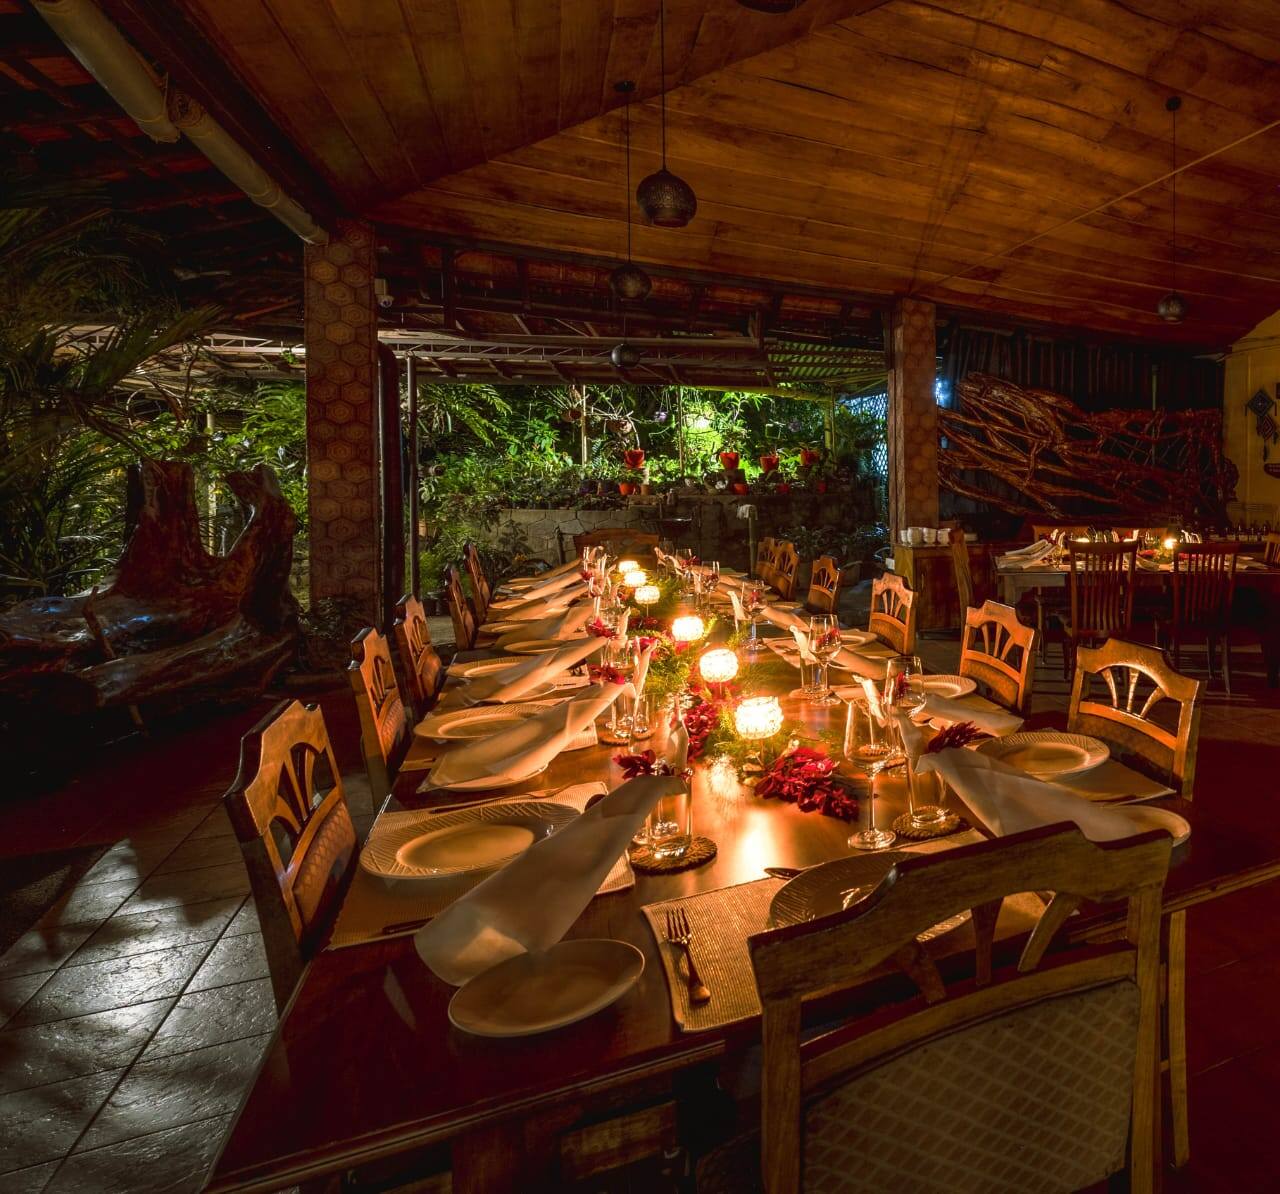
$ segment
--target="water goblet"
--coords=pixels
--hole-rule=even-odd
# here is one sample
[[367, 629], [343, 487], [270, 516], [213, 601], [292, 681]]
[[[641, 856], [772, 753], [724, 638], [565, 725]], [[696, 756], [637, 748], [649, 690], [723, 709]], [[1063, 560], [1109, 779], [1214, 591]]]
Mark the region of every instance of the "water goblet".
[[865, 699], [856, 698], [849, 702], [844, 739], [843, 754], [847, 761], [867, 772], [867, 791], [865, 796], [867, 811], [867, 827], [851, 834], [847, 841], [850, 848], [862, 850], [878, 850], [888, 848], [896, 839], [896, 834], [890, 830], [878, 829], [875, 824], [875, 780], [889, 761], [890, 749], [886, 741], [886, 733]]
[[830, 613], [811, 616], [807, 639], [808, 649], [817, 661], [814, 685], [816, 695], [810, 699], [810, 703], [819, 706], [831, 706], [839, 703], [839, 699], [831, 690], [829, 684], [829, 666], [841, 644], [838, 619]]

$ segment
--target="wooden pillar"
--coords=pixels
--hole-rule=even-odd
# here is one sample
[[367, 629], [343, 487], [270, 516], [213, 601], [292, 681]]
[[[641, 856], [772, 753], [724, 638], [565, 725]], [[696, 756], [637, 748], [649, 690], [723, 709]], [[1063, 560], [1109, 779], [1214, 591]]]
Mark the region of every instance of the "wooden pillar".
[[306, 365], [311, 602], [326, 599], [350, 600], [371, 625], [380, 624], [382, 611], [382, 558], [380, 520], [380, 462], [378, 429], [376, 312], [374, 291], [375, 243], [372, 227], [360, 221], [339, 220], [328, 243], [304, 247], [305, 293], [304, 330]]
[[932, 527], [938, 523], [938, 430], [935, 392], [936, 370], [936, 317], [934, 303], [912, 299], [899, 299], [891, 312], [889, 344], [888, 433], [889, 511], [893, 543], [897, 543], [899, 529], [914, 525]]
[[382, 470], [383, 583], [383, 631], [389, 632], [395, 616], [395, 606], [404, 590], [405, 556], [404, 458], [400, 390], [400, 364], [393, 351], [387, 345], [379, 345], [380, 424], [379, 434]]

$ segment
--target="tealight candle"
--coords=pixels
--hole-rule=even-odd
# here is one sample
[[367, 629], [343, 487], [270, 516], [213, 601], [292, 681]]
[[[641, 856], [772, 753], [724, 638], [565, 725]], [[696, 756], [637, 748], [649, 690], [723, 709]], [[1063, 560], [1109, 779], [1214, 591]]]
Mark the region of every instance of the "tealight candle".
[[735, 710], [735, 727], [739, 736], [746, 740], [762, 740], [771, 737], [781, 729], [783, 717], [779, 700], [775, 697], [764, 696], [744, 699]]
[[1163, 539], [1163, 548], [1167, 551], [1172, 552], [1177, 545], [1177, 539], [1171, 537]]
[[645, 584], [634, 589], [634, 598], [638, 605], [647, 607], [657, 603], [661, 598], [661, 591], [657, 585]]
[[633, 589], [638, 589], [647, 585], [648, 581], [647, 574], [641, 569], [637, 567], [625, 573], [621, 578], [620, 584]]
[[701, 638], [705, 632], [705, 626], [703, 620], [696, 615], [685, 615], [674, 619], [671, 628], [671, 634], [673, 639], [678, 642], [692, 642]]
[[625, 559], [618, 562], [616, 569], [618, 573], [623, 575], [640, 569], [637, 561], [630, 559]]
[[739, 670], [739, 660], [734, 651], [727, 648], [718, 648], [705, 652], [699, 659], [699, 671], [703, 679], [710, 683], [723, 684], [733, 679]]

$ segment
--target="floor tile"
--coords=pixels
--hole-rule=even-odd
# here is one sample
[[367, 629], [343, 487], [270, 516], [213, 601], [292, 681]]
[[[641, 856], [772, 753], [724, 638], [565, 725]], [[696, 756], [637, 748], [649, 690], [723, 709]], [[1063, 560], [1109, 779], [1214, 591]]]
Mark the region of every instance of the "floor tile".
[[35, 973], [47, 972], [62, 966], [90, 936], [101, 922], [94, 921], [86, 924], [59, 926], [31, 930], [18, 939], [0, 959], [0, 979]]
[[179, 995], [187, 981], [199, 968], [209, 950], [207, 942], [83, 965], [69, 965], [54, 973], [14, 1019], [16, 1025], [32, 1025]]
[[118, 913], [102, 924], [71, 958], [70, 964], [79, 965], [213, 940], [219, 936], [239, 907], [242, 900], [233, 898], [164, 907], [141, 913]]
[[9, 1026], [0, 1031], [0, 1094], [60, 1081], [104, 1070], [127, 1066], [139, 1055], [172, 1006], [172, 1000], [167, 999], [26, 1027]]
[[61, 1194], [96, 1194], [117, 1188], [123, 1174], [128, 1174], [128, 1194], [195, 1194], [203, 1188], [204, 1180], [233, 1118], [228, 1114], [133, 1138], [115, 1144], [73, 1154], [65, 1161], [47, 1190]]
[[0, 1194], [41, 1194], [57, 1170], [60, 1162], [55, 1160], [39, 1165], [0, 1175]]
[[144, 881], [136, 892], [119, 906], [118, 911], [125, 914], [147, 911], [157, 908], [196, 903], [222, 898], [246, 895], [249, 890], [248, 874], [242, 861], [234, 863], [169, 874], [154, 874]]
[[233, 837], [220, 836], [209, 838], [189, 838], [174, 849], [156, 869], [155, 873], [161, 875], [179, 871], [201, 869], [214, 866], [238, 865], [244, 867], [243, 858], [239, 841]]
[[51, 976], [52, 972], [28, 974], [4, 979], [0, 979], [0, 1028], [8, 1023]]
[[263, 1035], [199, 1050], [137, 1062], [111, 1096], [75, 1149], [81, 1152], [153, 1132], [232, 1112], [239, 1106], [247, 1082], [258, 1065], [269, 1037]]
[[256, 906], [252, 894], [243, 904], [231, 922], [226, 931], [226, 935], [231, 936], [241, 935], [247, 933], [261, 933], [261, 928]]
[[29, 1167], [64, 1155], [107, 1098], [122, 1075], [123, 1070], [113, 1070], [0, 1096], [0, 1172]]
[[232, 937], [222, 937], [189, 985], [190, 992], [267, 977], [269, 972], [262, 934], [245, 934]]
[[204, 821], [193, 829], [190, 834], [190, 840], [222, 836], [234, 836], [234, 831], [225, 810], [220, 806], [213, 809]]
[[137, 885], [176, 847], [170, 840], [159, 842], [150, 839], [143, 844], [129, 837], [113, 845], [82, 877], [81, 882], [92, 884], [131, 880]]
[[108, 917], [140, 886], [135, 880], [126, 879], [106, 882], [81, 884], [54, 903], [37, 922], [37, 927], [78, 924]]
[[[142, 1055], [144, 1060], [197, 1049], [275, 1031], [277, 1016], [270, 980], [265, 978], [210, 989], [189, 991], [177, 1001]], [[0, 1049], [5, 1038], [0, 1033]]]

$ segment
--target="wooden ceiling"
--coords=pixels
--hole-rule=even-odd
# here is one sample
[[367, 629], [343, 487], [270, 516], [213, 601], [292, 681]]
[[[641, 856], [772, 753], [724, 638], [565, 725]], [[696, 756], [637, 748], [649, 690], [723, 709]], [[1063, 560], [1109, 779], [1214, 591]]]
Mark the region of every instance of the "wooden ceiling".
[[[810, 0], [785, 18], [754, 13], [729, 0], [667, 0], [669, 164], [698, 191], [699, 215], [685, 230], [636, 229], [636, 258], [657, 265], [819, 287], [873, 300], [911, 293], [949, 307], [1133, 336], [1221, 347], [1280, 306], [1280, 4], [1267, 0]], [[387, 224], [482, 242], [530, 246], [598, 258], [617, 257], [625, 245], [621, 117], [611, 85], [620, 77], [638, 80], [642, 101], [633, 106], [634, 180], [658, 165], [659, 130], [655, 0], [178, 0], [232, 69], [348, 206]], [[1172, 281], [1170, 94], [1179, 94], [1177, 282], [1192, 311], [1180, 327], [1162, 324], [1153, 309]], [[137, 11], [140, 0], [106, 0]]]

